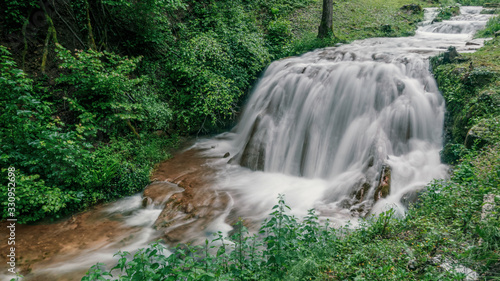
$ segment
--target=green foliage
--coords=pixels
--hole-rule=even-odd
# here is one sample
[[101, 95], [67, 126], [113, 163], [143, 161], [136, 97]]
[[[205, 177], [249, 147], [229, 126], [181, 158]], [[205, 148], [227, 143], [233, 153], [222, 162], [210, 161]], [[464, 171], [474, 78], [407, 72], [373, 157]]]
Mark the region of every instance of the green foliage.
[[500, 30], [500, 16], [495, 16], [491, 18], [490, 18], [487, 23], [485, 29], [478, 31], [475, 36], [478, 37], [492, 37], [496, 34], [494, 33]]
[[284, 49], [290, 42], [292, 38], [291, 27], [291, 22], [284, 18], [280, 18], [275, 20], [270, 21], [267, 28], [267, 34], [266, 38], [271, 46], [271, 52], [278, 55], [283, 53]]
[[[241, 221], [234, 226], [235, 232], [229, 239], [218, 233], [211, 243], [207, 240], [204, 245], [179, 245], [168, 252], [162, 244], [154, 243], [148, 248], [139, 250], [134, 255], [118, 252], [119, 259], [117, 265], [110, 271], [106, 271], [101, 263], [93, 266], [82, 280], [133, 280], [140, 277], [146, 280], [346, 280], [457, 280], [464, 277], [459, 273], [441, 268], [446, 259], [471, 267], [486, 278], [497, 276], [494, 265], [498, 258], [498, 212], [494, 212], [485, 220], [480, 220], [482, 194], [493, 191], [475, 188], [477, 179], [476, 168], [468, 164], [458, 166], [451, 181], [438, 181], [429, 185], [421, 197], [417, 207], [412, 207], [404, 218], [396, 218], [392, 209], [364, 220], [354, 229], [348, 226], [332, 229], [328, 223], [320, 224], [314, 210], [310, 210], [308, 215], [300, 221], [287, 213], [289, 209], [281, 195], [269, 218], [262, 224], [259, 235], [250, 235]], [[482, 241], [478, 247], [478, 238]]]
[[496, 3], [496, 0], [440, 0], [441, 4], [448, 5], [450, 5], [456, 3], [460, 4], [464, 6], [481, 6], [488, 3]]
[[30, 1], [22, 0], [5, 0], [0, 5], [0, 16], [3, 20], [0, 26], [5, 27], [6, 31], [8, 29], [12, 32], [19, 31], [21, 26], [28, 20], [30, 12], [34, 9], [39, 7], [39, 1], [35, 0], [28, 0]]
[[[499, 67], [493, 58], [499, 55], [495, 52], [489, 52], [478, 51], [477, 53], [456, 59], [451, 63], [444, 63], [442, 56], [431, 59], [434, 74], [443, 95], [446, 101], [447, 111], [445, 118], [446, 145], [443, 153], [443, 160], [454, 163], [466, 152], [462, 147], [470, 149], [475, 145], [479, 148], [487, 144], [492, 144], [497, 141], [494, 136], [498, 134], [497, 125], [499, 113], [500, 89], [497, 82], [499, 78], [498, 71]], [[498, 44], [496, 40], [489, 44]]]
[[[26, 223], [38, 220], [46, 217], [47, 216], [55, 216], [69, 204], [75, 201], [72, 195], [64, 192], [60, 189], [56, 187], [47, 186], [44, 180], [41, 180], [38, 174], [27, 176], [18, 170], [16, 173], [15, 206], [15, 217], [18, 218], [18, 223]], [[7, 192], [3, 192], [0, 195], [2, 202], [3, 208], [7, 209]], [[3, 219], [8, 217], [7, 212], [4, 212], [2, 218]], [[3, 175], [7, 169], [2, 169]]]
[[[69, 212], [75, 212], [94, 204], [139, 192], [149, 181], [149, 175], [153, 165], [168, 156], [164, 148], [174, 146], [171, 138], [164, 138], [153, 135], [143, 134], [144, 140], [121, 138], [113, 138], [106, 144], [91, 145], [90, 141], [95, 140], [97, 128], [116, 134], [107, 123], [122, 118], [133, 119], [135, 110], [149, 119], [141, 123], [146, 130], [164, 129], [171, 113], [155, 98], [145, 86], [139, 87], [123, 73], [128, 73], [133, 63], [126, 60], [121, 64], [117, 56], [110, 54], [100, 54], [92, 51], [80, 53], [81, 62], [63, 50], [66, 61], [64, 66], [72, 70], [61, 77], [60, 83], [70, 84], [73, 88], [73, 96], [64, 98], [74, 111], [80, 113], [76, 124], [65, 124], [54, 110], [53, 93], [48, 93], [48, 88], [37, 85], [16, 67], [5, 47], [0, 46], [0, 106], [5, 109], [0, 113], [0, 162], [2, 167], [12, 166], [16, 168], [18, 179], [16, 201], [18, 222], [23, 223], [39, 220], [48, 217], [56, 218]], [[7, 203], [7, 192], [5, 189], [0, 195], [3, 208]], [[124, 101], [124, 96], [135, 98], [136, 103]], [[103, 66], [102, 56], [107, 56], [105, 62], [113, 66]], [[6, 218], [7, 212], [2, 212], [2, 218]], [[1, 182], [5, 183], [6, 178], [2, 178]]]
[[293, 0], [289, 1], [281, 0], [272, 0], [268, 1], [262, 0], [257, 0], [255, 4], [262, 9], [267, 13], [268, 17], [274, 17], [287, 16], [292, 12], [297, 9], [304, 8], [313, 2], [313, 0]]
[[78, 51], [74, 56], [58, 44], [57, 54], [61, 61], [60, 68], [68, 70], [57, 79], [59, 86], [66, 90], [64, 97], [68, 101], [71, 110], [77, 112], [81, 126], [92, 132], [99, 130], [109, 135], [116, 134], [118, 128], [125, 128], [127, 122], [136, 122], [142, 125], [150, 125], [145, 128], [164, 129], [168, 128], [168, 122], [171, 118], [171, 110], [159, 100], [146, 83], [148, 78], [143, 76], [136, 78], [131, 78], [131, 74], [135, 69], [140, 58], [123, 58], [113, 53], [107, 52], [97, 52], [92, 50], [84, 51]]
[[[166, 98], [173, 107], [175, 128], [185, 132], [208, 132], [220, 127], [224, 127], [234, 119], [238, 104], [260, 72], [270, 61], [270, 54], [265, 45], [264, 34], [256, 27], [254, 14], [245, 10], [243, 3], [239, 1], [233, 2], [228, 6], [222, 1], [209, 3], [195, 2], [190, 4], [193, 13], [186, 15], [185, 22], [179, 32], [182, 39], [172, 46], [175, 56], [162, 58], [161, 63], [153, 75], [159, 78], [159, 86]], [[149, 60], [147, 64], [153, 63]]]
[[458, 5], [454, 5], [448, 6], [442, 5], [439, 10], [439, 12], [435, 19], [434, 18], [433, 22], [440, 22], [444, 20], [449, 20], [451, 17], [456, 16], [460, 14], [460, 8]]
[[[27, 222], [42, 218], [48, 214], [53, 214], [66, 206], [71, 197], [62, 193], [56, 186], [66, 186], [72, 184], [74, 176], [78, 173], [78, 159], [85, 156], [85, 149], [88, 143], [82, 142], [77, 132], [66, 132], [60, 128], [64, 125], [60, 120], [51, 117], [50, 104], [42, 99], [46, 94], [42, 88], [33, 85], [33, 81], [27, 78], [21, 70], [17, 69], [15, 63], [11, 60], [9, 52], [2, 46], [0, 46], [0, 93], [0, 106], [4, 109], [0, 116], [0, 162], [2, 167], [14, 166], [19, 173], [19, 191], [22, 190], [17, 198], [19, 206], [24, 207], [16, 209], [21, 217], [19, 222]], [[2, 219], [7, 216], [6, 212], [2, 212]], [[2, 193], [2, 198], [6, 197], [5, 189]]]

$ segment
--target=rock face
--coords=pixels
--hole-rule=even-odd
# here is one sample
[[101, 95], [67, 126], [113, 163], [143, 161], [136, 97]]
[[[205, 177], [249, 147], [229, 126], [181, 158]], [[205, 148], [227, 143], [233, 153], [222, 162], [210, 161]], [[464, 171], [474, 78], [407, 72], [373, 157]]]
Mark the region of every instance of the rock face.
[[227, 213], [231, 202], [231, 198], [228, 193], [215, 190], [211, 188], [215, 170], [205, 163], [211, 159], [209, 158], [198, 156], [198, 150], [192, 149], [177, 155], [173, 158], [162, 163], [154, 173], [152, 178], [157, 181], [148, 186], [144, 193], [145, 198], [150, 198], [154, 202], [166, 201], [165, 206], [154, 225], [157, 230], [161, 231], [165, 241], [174, 244], [178, 243], [201, 242], [199, 234], [208, 231], [206, 227]]
[[241, 166], [246, 167], [252, 170], [264, 170], [265, 162], [265, 153], [266, 155], [265, 142], [262, 141], [267, 139], [267, 131], [258, 130], [258, 128], [261, 123], [261, 118], [258, 118], [254, 124], [250, 136], [250, 138], [247, 143], [241, 154], [235, 156], [234, 161], [238, 162]]
[[387, 165], [385, 165], [382, 169], [381, 175], [378, 186], [375, 191], [374, 196], [374, 200], [377, 201], [383, 198], [387, 197], [390, 191], [391, 181], [391, 167]]

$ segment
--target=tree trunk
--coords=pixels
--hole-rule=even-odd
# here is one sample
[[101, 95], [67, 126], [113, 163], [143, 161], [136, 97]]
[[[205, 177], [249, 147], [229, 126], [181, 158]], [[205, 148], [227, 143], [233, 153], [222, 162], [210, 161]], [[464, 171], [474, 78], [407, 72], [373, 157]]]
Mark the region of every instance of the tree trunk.
[[322, 17], [318, 32], [318, 38], [327, 38], [333, 36], [334, 36], [333, 31], [333, 0], [323, 0], [323, 6]]

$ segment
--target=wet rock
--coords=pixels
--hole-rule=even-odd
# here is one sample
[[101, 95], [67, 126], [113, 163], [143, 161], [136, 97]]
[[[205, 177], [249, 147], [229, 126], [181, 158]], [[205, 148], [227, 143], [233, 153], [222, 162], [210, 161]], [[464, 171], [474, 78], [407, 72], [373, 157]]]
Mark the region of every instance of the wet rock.
[[406, 208], [409, 208], [410, 204], [414, 204], [418, 201], [421, 190], [411, 190], [413, 191], [406, 192], [400, 199], [401, 204]]
[[381, 176], [379, 182], [379, 183], [375, 191], [374, 198], [375, 202], [381, 199], [382, 198], [386, 198], [388, 195], [390, 191], [391, 181], [391, 167], [387, 165], [384, 165], [381, 172]]
[[473, 45], [481, 45], [479, 43], [469, 42], [468, 42], [464, 45], [468, 46]]
[[474, 146], [478, 147], [482, 147], [488, 143], [488, 135], [490, 131], [490, 128], [488, 128], [487, 124], [479, 123], [474, 126], [468, 131], [466, 136], [464, 146], [465, 144], [466, 148], [470, 149]]
[[[205, 237], [210, 236], [210, 232], [205, 228], [212, 223], [212, 222], [225, 214], [232, 199], [227, 192], [222, 192], [212, 189], [215, 170], [209, 165], [204, 165], [208, 160], [199, 154], [200, 150], [192, 149], [176, 155], [173, 158], [161, 163], [151, 177], [177, 186], [183, 191], [176, 193], [166, 199], [165, 206], [160, 214], [154, 224], [155, 229], [159, 231], [166, 242], [174, 244], [191, 242], [200, 243], [204, 241]], [[145, 195], [155, 197], [149, 193], [152, 193], [154, 185], [151, 185], [145, 190]], [[199, 234], [205, 232], [207, 236]]]
[[403, 92], [405, 88], [406, 87], [404, 82], [399, 79], [396, 79], [396, 86], [398, 91], [398, 95], [402, 95]]
[[143, 193], [143, 206], [151, 204], [155, 204], [157, 205], [161, 204], [167, 200], [171, 196], [176, 193], [182, 192], [184, 190], [176, 184], [166, 181], [156, 181], [147, 186], [146, 187]]
[[374, 54], [373, 53], [372, 58], [374, 61], [379, 61], [388, 62], [392, 59], [391, 58], [388, 54]]
[[447, 51], [443, 54], [443, 63], [449, 63], [454, 61], [456, 57], [457, 57], [459, 56], [458, 52], [457, 52], [455, 47], [449, 47]]
[[152, 204], [152, 202], [151, 198], [145, 197], [143, 197], [142, 202], [142, 207], [147, 207], [147, 206]]
[[362, 184], [360, 189], [358, 191], [355, 196], [356, 199], [360, 202], [364, 200], [365, 200], [366, 196], [367, 195], [369, 190], [371, 186], [368, 182], [366, 182]]
[[[254, 171], [259, 170], [264, 170], [265, 158], [266, 149], [265, 148], [265, 144], [261, 140], [267, 139], [265, 136], [267, 132], [260, 132], [257, 135], [257, 129], [259, 125], [260, 121], [258, 119], [254, 124], [254, 129], [249, 140], [246, 145], [241, 155], [241, 158], [239, 162], [241, 166], [246, 167]], [[263, 133], [264, 135], [263, 137], [259, 136]]]
[[408, 14], [417, 14], [421, 12], [422, 12], [422, 7], [420, 5], [414, 4], [409, 4], [401, 7], [400, 10], [407, 13]]
[[226, 158], [230, 157], [230, 153], [228, 152], [226, 152], [223, 157], [224, 158]]
[[372, 204], [368, 201], [364, 201], [360, 203], [355, 205], [354, 205], [350, 208], [351, 214], [354, 217], [366, 217], [366, 216], [369, 212], [372, 206]]
[[194, 194], [177, 194], [170, 199], [156, 221], [154, 225], [156, 229], [163, 232], [165, 240], [171, 243], [187, 242], [196, 241], [196, 239], [203, 239], [203, 237], [198, 237], [190, 236], [204, 231], [206, 226], [224, 214], [231, 200], [229, 194], [225, 192], [218, 192], [207, 188], [203, 188]]
[[345, 198], [347, 199], [344, 199], [338, 203], [338, 206], [345, 209], [349, 209], [352, 205], [352, 201], [353, 200]]

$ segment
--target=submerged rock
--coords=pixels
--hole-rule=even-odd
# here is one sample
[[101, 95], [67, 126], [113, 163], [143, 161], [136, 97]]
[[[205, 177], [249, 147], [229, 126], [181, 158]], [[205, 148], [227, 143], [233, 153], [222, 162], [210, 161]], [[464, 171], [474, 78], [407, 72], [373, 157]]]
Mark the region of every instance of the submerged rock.
[[200, 150], [192, 149], [177, 155], [161, 164], [152, 177], [159, 180], [146, 188], [144, 196], [150, 197], [157, 201], [165, 201], [165, 206], [154, 224], [155, 229], [161, 232], [165, 241], [174, 244], [178, 243], [201, 242], [206, 238], [199, 233], [206, 233], [208, 237], [212, 231], [205, 229], [220, 217], [227, 213], [232, 200], [228, 193], [211, 189], [214, 170], [210, 165], [205, 165], [208, 159], [198, 154]]
[[150, 204], [159, 205], [163, 203], [170, 198], [173, 194], [178, 193], [183, 191], [184, 189], [181, 188], [176, 184], [166, 181], [157, 181], [148, 185], [145, 189], [143, 193], [143, 207]]

